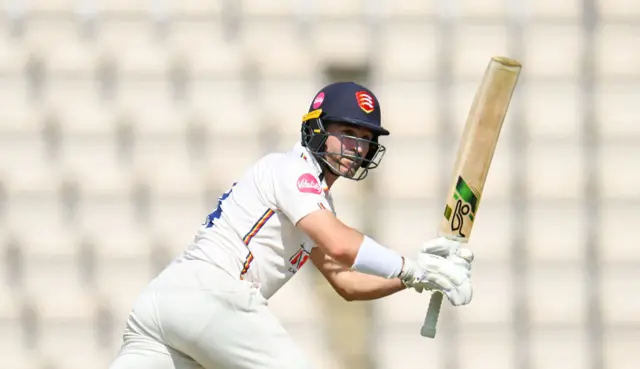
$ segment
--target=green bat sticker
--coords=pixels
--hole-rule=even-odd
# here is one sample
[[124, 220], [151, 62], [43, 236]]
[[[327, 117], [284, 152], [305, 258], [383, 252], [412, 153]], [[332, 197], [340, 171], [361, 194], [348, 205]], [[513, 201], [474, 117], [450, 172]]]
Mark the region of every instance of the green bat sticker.
[[478, 198], [474, 192], [462, 178], [463, 177], [458, 177], [456, 186], [456, 190], [454, 193], [454, 200], [456, 200], [455, 209], [453, 209], [448, 205], [446, 205], [444, 215], [450, 224], [452, 232], [457, 232], [459, 237], [463, 238], [468, 237], [463, 233], [464, 217], [467, 216], [472, 223], [474, 220], [474, 216], [477, 210]]

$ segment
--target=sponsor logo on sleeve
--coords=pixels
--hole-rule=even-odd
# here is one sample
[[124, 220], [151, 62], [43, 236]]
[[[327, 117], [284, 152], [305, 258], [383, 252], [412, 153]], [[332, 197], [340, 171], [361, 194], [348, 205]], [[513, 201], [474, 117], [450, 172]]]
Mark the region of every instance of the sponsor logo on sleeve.
[[322, 192], [322, 188], [317, 178], [309, 173], [305, 173], [300, 176], [297, 181], [297, 187], [300, 192], [304, 193], [321, 194]]

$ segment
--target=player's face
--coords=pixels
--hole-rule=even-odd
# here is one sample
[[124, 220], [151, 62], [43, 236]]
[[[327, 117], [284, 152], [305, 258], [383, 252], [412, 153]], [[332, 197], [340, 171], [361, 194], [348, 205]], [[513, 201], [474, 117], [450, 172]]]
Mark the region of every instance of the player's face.
[[341, 174], [347, 176], [353, 176], [362, 163], [362, 159], [365, 158], [370, 148], [370, 141], [373, 137], [371, 132], [364, 128], [336, 123], [330, 123], [327, 128], [329, 135], [326, 141], [326, 158], [333, 168]]

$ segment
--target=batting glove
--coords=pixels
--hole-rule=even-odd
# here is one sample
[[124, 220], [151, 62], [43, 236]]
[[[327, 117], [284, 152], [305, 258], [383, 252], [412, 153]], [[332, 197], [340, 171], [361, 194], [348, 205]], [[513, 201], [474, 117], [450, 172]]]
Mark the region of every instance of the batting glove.
[[471, 263], [474, 257], [470, 249], [460, 247], [460, 243], [441, 237], [425, 243], [415, 261], [406, 259], [400, 277], [406, 286], [414, 289], [420, 293], [424, 290], [435, 290], [440, 291], [448, 298], [452, 305], [456, 306], [468, 304], [471, 300], [473, 295], [471, 281]]

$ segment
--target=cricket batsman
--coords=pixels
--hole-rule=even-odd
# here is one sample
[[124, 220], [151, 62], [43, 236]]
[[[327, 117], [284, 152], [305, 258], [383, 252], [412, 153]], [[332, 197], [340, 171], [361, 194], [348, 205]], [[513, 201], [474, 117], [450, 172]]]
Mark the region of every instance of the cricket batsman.
[[428, 240], [418, 247], [414, 258], [403, 256], [343, 223], [336, 217], [330, 189], [339, 177], [359, 181], [380, 164], [386, 149], [378, 140], [390, 132], [382, 127], [379, 101], [369, 89], [351, 82], [329, 84], [316, 94], [302, 120], [301, 139], [289, 152], [268, 154], [260, 159], [220, 197], [216, 208], [209, 214], [190, 245], [151, 282], [135, 301], [124, 331], [122, 348], [110, 369], [292, 369], [313, 368], [311, 364], [268, 307], [267, 301], [310, 259], [339, 295], [348, 300], [369, 300], [381, 298], [405, 289], [442, 291], [453, 306], [467, 305], [472, 299], [471, 271], [472, 252], [458, 243], [442, 238]]

